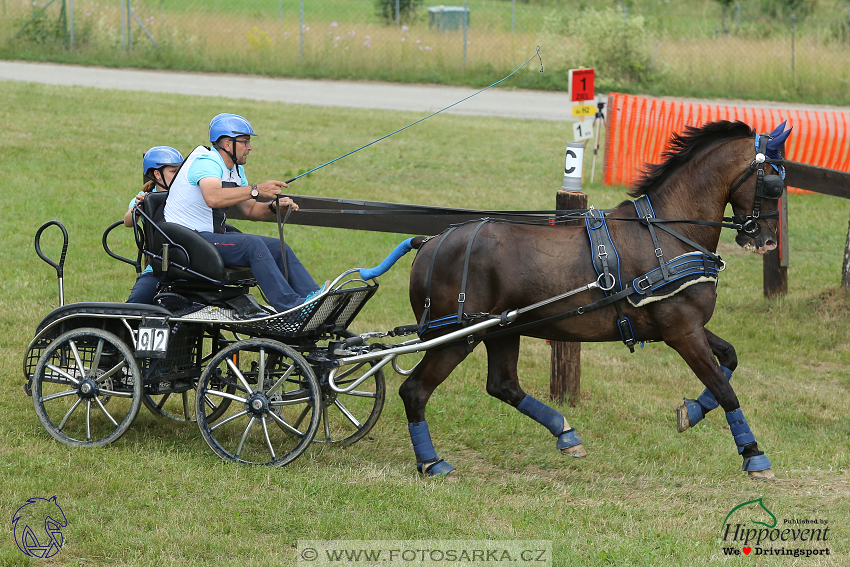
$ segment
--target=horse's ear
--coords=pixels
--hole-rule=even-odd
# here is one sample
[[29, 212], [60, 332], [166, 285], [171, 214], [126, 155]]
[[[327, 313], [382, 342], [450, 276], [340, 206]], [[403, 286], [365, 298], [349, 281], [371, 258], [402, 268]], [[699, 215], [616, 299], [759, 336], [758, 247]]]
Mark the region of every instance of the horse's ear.
[[779, 125], [769, 134], [772, 138], [776, 138], [778, 135], [782, 133], [784, 129], [787, 122], [787, 120], [785, 120]]
[[772, 139], [768, 141], [767, 148], [767, 152], [771, 153], [776, 152], [781, 148], [782, 148], [786, 140], [792, 131], [792, 128], [778, 134]]

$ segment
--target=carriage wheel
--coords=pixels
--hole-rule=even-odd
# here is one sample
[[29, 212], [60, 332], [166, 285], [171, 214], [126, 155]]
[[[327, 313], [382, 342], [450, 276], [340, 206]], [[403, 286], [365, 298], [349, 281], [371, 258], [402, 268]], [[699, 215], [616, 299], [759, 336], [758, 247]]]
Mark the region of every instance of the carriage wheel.
[[[192, 379], [191, 387], [188, 383], [183, 383], [183, 391], [160, 394], [144, 394], [142, 401], [149, 411], [156, 416], [180, 422], [196, 422], [195, 411], [196, 402], [197, 378]], [[215, 398], [211, 396], [205, 396], [205, 404], [208, 421], [215, 421], [226, 411], [231, 402], [230, 398]], [[202, 342], [202, 347], [207, 354], [202, 357], [201, 366], [205, 365], [212, 357], [214, 353], [209, 353], [213, 344], [210, 337], [205, 337]], [[237, 390], [232, 386], [222, 385], [218, 388], [223, 389], [232, 395]], [[219, 341], [225, 341], [223, 334], [219, 331]], [[213, 381], [214, 388], [219, 382]], [[166, 386], [173, 388], [173, 384]]]
[[33, 402], [37, 416], [49, 434], [62, 443], [73, 446], [104, 446], [118, 439], [130, 426], [140, 410], [143, 389], [141, 374], [133, 353], [121, 339], [107, 331], [91, 328], [81, 328], [66, 332], [55, 339], [43, 352], [37, 364], [33, 379]]
[[[385, 397], [385, 378], [382, 370], [380, 370], [350, 392], [338, 393], [333, 391], [328, 384], [326, 376], [322, 380], [322, 426], [314, 441], [317, 442], [350, 445], [360, 440], [374, 427], [383, 409]], [[374, 361], [368, 364], [362, 363], [339, 368], [334, 383], [339, 387], [344, 387], [353, 382], [378, 361]], [[343, 339], [355, 335], [346, 329], [338, 335]]]
[[[223, 459], [241, 463], [283, 466], [293, 461], [307, 449], [319, 426], [321, 391], [312, 369], [302, 356], [286, 345], [269, 339], [247, 339], [229, 345], [214, 356], [204, 370], [199, 381], [196, 402], [196, 412], [202, 436], [213, 451]], [[227, 400], [231, 402], [216, 422], [210, 419], [202, 405], [207, 398], [217, 401]]]

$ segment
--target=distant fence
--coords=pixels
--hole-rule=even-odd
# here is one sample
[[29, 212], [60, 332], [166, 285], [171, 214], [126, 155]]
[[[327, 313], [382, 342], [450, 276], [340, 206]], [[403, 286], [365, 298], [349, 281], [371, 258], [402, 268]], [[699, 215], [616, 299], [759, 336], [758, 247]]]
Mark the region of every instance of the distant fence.
[[850, 173], [850, 111], [789, 109], [739, 106], [677, 101], [612, 93], [608, 99], [603, 182], [609, 185], [629, 185], [635, 180], [645, 163], [659, 163], [673, 132], [682, 133], [685, 126], [699, 126], [715, 120], [741, 120], [760, 132], [770, 131], [785, 119], [794, 130], [786, 143], [786, 153], [789, 160]]

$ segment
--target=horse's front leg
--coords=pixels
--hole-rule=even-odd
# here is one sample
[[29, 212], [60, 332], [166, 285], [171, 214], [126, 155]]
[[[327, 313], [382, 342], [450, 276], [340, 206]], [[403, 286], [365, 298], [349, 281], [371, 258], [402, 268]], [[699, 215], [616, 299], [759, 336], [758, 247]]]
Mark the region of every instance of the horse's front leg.
[[459, 363], [469, 355], [465, 346], [456, 346], [440, 349], [428, 350], [413, 372], [400, 386], [399, 394], [403, 401], [408, 422], [409, 432], [417, 461], [417, 468], [420, 473], [430, 476], [453, 476], [456, 468], [437, 456], [425, 417], [425, 411], [427, 403], [435, 389], [444, 381]]
[[764, 452], [759, 450], [756, 440], [741, 409], [735, 392], [715, 361], [704, 329], [700, 327], [684, 332], [680, 329], [666, 329], [663, 335], [664, 341], [678, 352], [723, 408], [737, 447], [743, 459], [743, 470], [747, 471], [750, 477], [761, 480], [773, 479], [770, 462]]
[[[677, 408], [677, 429], [680, 434], [698, 423], [711, 411], [717, 408], [718, 404], [711, 392], [706, 388], [695, 400], [685, 398], [683, 404]], [[734, 347], [729, 343], [705, 328], [705, 334], [712, 352], [719, 362], [721, 371], [727, 380], [731, 380], [732, 374], [738, 364], [737, 356]]]
[[492, 396], [512, 406], [525, 415], [533, 419], [545, 427], [557, 438], [556, 446], [563, 454], [577, 458], [585, 457], [587, 455], [580, 438], [561, 413], [544, 404], [533, 397], [526, 394], [519, 384], [517, 370], [520, 342], [520, 336], [516, 335], [490, 340], [484, 340], [488, 356], [487, 392]]

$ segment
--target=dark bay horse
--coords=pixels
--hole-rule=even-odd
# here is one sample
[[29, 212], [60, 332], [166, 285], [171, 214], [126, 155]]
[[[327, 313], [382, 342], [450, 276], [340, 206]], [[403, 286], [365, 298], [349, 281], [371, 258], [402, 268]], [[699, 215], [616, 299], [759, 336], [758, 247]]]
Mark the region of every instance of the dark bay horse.
[[[424, 413], [431, 394], [480, 341], [485, 344], [488, 359], [487, 392], [545, 426], [557, 438], [556, 447], [574, 458], [586, 456], [580, 437], [561, 414], [525, 393], [519, 384], [517, 365], [521, 335], [561, 341], [588, 342], [624, 340], [618, 321], [626, 318], [635, 341], [663, 341], [678, 352], [707, 389], [697, 400], [687, 400], [680, 410], [679, 428], [681, 432], [719, 404], [724, 410], [748, 475], [761, 479], [773, 478], [770, 461], [759, 448], [728, 379], [737, 361], [732, 346], [704, 328], [715, 309], [716, 279], [690, 278], [689, 285], [672, 294], [635, 307], [628, 301], [619, 301], [620, 316], [614, 303], [510, 334], [509, 328], [550, 318], [605, 298], [598, 286], [525, 312], [508, 325], [487, 328], [460, 342], [429, 350], [400, 388], [419, 471], [430, 476], [453, 474], [454, 468], [436, 455]], [[739, 244], [760, 253], [777, 247], [777, 199], [784, 186], [778, 176], [781, 150], [788, 133], [781, 124], [770, 136], [758, 136], [745, 123], [720, 121], [674, 136], [661, 164], [648, 166], [629, 194], [634, 198], [649, 198], [656, 219], [709, 221], [703, 224], [676, 222], [662, 223], [678, 232], [678, 237], [657, 224], [652, 235], [647, 223], [638, 221], [637, 206], [628, 200], [608, 214], [607, 229], [618, 253], [620, 286], [626, 289], [664, 262], [701, 249], [712, 256], [717, 249], [725, 208], [729, 202], [739, 222]], [[496, 315], [551, 298], [597, 281], [611, 281], [595, 270], [588, 227], [491, 222], [463, 224], [450, 233], [427, 239], [419, 250], [411, 271], [410, 300], [418, 321], [429, 304], [426, 320], [456, 317], [461, 299], [465, 313], [480, 317]], [[460, 328], [457, 324], [428, 330], [428, 340]], [[465, 278], [464, 298], [459, 296]]]

